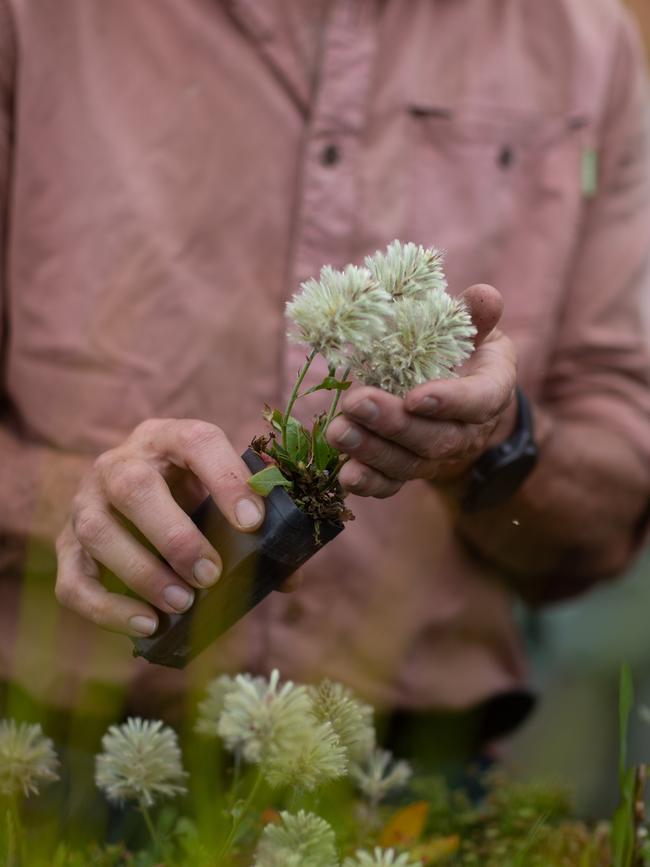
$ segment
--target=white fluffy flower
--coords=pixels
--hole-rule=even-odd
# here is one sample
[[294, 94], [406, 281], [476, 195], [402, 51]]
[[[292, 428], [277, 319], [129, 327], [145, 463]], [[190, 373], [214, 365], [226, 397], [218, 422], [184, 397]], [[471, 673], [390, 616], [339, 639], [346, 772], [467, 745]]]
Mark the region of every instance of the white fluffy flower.
[[358, 761], [368, 756], [375, 744], [375, 733], [372, 708], [355, 697], [350, 690], [335, 682], [324, 680], [321, 684], [310, 688], [314, 716], [321, 722], [330, 722], [343, 747], [347, 750], [350, 759]]
[[404, 761], [393, 762], [392, 752], [376, 748], [365, 762], [352, 765], [350, 774], [357, 784], [360, 790], [372, 803], [376, 804], [382, 800], [391, 792], [404, 787], [412, 775], [412, 770], [408, 762]]
[[0, 720], [0, 794], [6, 796], [15, 796], [21, 793], [25, 796], [39, 793], [39, 786], [59, 779], [57, 774], [58, 760], [51, 740], [43, 735], [40, 724], [17, 723], [13, 720]]
[[338, 271], [329, 266], [324, 266], [321, 270], [319, 280], [311, 279], [301, 285], [301, 290], [286, 307], [287, 316], [297, 328], [297, 335], [289, 335], [298, 342], [306, 344], [324, 356], [331, 365], [338, 366], [343, 363], [348, 345], [360, 348], [366, 347], [372, 337], [385, 332], [385, 318], [390, 299], [386, 291], [373, 281], [368, 269], [349, 265], [342, 271]]
[[387, 248], [385, 252], [379, 251], [365, 258], [365, 264], [375, 282], [389, 293], [393, 299], [410, 298], [421, 300], [433, 291], [444, 291], [448, 287], [443, 268], [443, 253], [435, 248], [425, 248], [410, 242], [404, 244], [395, 239]]
[[359, 851], [358, 850], [354, 858], [348, 858], [343, 862], [343, 867], [422, 867], [422, 861], [412, 861], [407, 853], [397, 855], [393, 849], [383, 849], [376, 847], [373, 852]]
[[222, 675], [210, 682], [207, 687], [207, 697], [198, 705], [198, 717], [195, 729], [198, 733], [214, 736], [218, 735], [218, 726], [224, 707], [226, 695], [236, 688], [234, 679], [227, 675]]
[[338, 859], [336, 849], [334, 832], [327, 822], [313, 814], [302, 811], [295, 815], [285, 812], [281, 814], [282, 824], [268, 824], [263, 832], [256, 853], [253, 867], [338, 867]]
[[139, 718], [129, 718], [125, 724], [111, 726], [102, 739], [103, 752], [96, 757], [96, 767], [95, 780], [98, 787], [104, 791], [109, 800], [120, 803], [126, 800], [136, 800], [148, 807], [153, 805], [157, 797], [170, 797], [184, 793], [186, 789], [182, 782], [187, 775], [182, 766], [181, 752], [175, 732], [160, 721], [145, 721]]
[[456, 299], [441, 291], [436, 291], [421, 299], [406, 297], [392, 305], [392, 319], [386, 335], [375, 340], [367, 351], [355, 354], [353, 370], [358, 379], [368, 385], [377, 386], [402, 397], [415, 386], [433, 379], [447, 378], [453, 375], [454, 369], [468, 358], [473, 348], [471, 339], [476, 333], [468, 310], [462, 299]]
[[348, 769], [347, 753], [329, 722], [317, 723], [312, 714], [304, 719], [303, 724], [274, 741], [264, 766], [265, 777], [271, 786], [291, 786], [307, 791], [312, 791], [322, 785], [345, 775]]
[[290, 743], [293, 732], [301, 729], [310, 714], [311, 704], [307, 690], [304, 686], [297, 686], [289, 681], [280, 686], [280, 674], [274, 669], [269, 679], [240, 675], [235, 679], [233, 689], [227, 691], [217, 729], [227, 748], [239, 754], [248, 762], [259, 763], [266, 759], [273, 745]]

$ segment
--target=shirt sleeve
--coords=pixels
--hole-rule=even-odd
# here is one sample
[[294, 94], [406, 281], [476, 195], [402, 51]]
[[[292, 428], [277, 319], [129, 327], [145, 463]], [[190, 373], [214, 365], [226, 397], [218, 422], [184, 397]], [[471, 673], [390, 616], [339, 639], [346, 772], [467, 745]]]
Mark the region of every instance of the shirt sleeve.
[[0, 576], [20, 572], [26, 547], [36, 540], [43, 540], [49, 549], [60, 530], [79, 482], [92, 460], [86, 456], [59, 453], [53, 449], [32, 443], [24, 436], [13, 416], [6, 388], [6, 362], [11, 325], [8, 273], [8, 240], [10, 233], [11, 209], [10, 201], [15, 80], [18, 59], [11, 12], [6, 0], [0, 0]]
[[612, 59], [608, 99], [598, 130], [596, 148], [599, 169], [597, 193], [586, 204], [581, 240], [575, 253], [566, 300], [543, 392], [543, 401], [560, 418], [594, 422], [620, 436], [639, 453], [650, 468], [650, 361], [648, 349], [648, 321], [650, 310], [650, 172], [649, 99], [644, 55], [636, 28], [623, 10]]

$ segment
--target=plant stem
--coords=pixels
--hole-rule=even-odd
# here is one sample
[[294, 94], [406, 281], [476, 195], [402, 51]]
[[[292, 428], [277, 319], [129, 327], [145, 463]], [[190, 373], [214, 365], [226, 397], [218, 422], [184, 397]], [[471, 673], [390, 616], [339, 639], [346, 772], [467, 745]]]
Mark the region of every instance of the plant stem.
[[298, 375], [296, 382], [289, 398], [286, 410], [281, 423], [282, 443], [283, 447], [286, 448], [286, 430], [289, 418], [298, 396], [300, 387], [305, 378], [310, 366], [317, 354], [316, 350], [312, 349]]
[[[323, 435], [326, 432], [328, 427], [335, 415], [341, 395], [341, 390], [337, 389], [333, 397], [323, 428]], [[345, 382], [350, 374], [350, 367], [345, 369], [342, 377], [342, 381]]]
[[257, 774], [256, 778], [249, 794], [245, 802], [238, 810], [237, 815], [233, 818], [231, 827], [217, 858], [217, 865], [222, 865], [234, 842], [238, 831], [244, 818], [250, 809], [258, 792], [263, 779], [262, 771], [260, 770]]
[[159, 855], [159, 840], [149, 811], [144, 801], [140, 801], [139, 808], [152, 839], [156, 855]]

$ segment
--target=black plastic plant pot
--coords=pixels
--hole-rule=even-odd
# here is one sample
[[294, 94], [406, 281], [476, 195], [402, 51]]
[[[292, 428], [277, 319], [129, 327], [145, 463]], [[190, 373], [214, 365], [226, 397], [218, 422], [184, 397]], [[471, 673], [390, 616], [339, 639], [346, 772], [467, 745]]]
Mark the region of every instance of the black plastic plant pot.
[[[328, 542], [341, 532], [343, 524], [320, 521], [318, 528], [314, 519], [299, 509], [284, 488], [277, 487], [265, 498], [266, 510], [264, 523], [256, 533], [241, 533], [229, 524], [211, 498], [207, 498], [192, 516], [194, 522], [219, 553], [223, 562], [222, 576], [214, 587], [198, 593], [192, 608], [184, 614], [167, 614], [159, 611], [159, 627], [153, 637], [134, 639], [134, 656], [141, 656], [150, 662], [175, 668], [182, 668], [272, 592]], [[257, 453], [249, 448], [242, 457], [253, 474], [266, 466]]]

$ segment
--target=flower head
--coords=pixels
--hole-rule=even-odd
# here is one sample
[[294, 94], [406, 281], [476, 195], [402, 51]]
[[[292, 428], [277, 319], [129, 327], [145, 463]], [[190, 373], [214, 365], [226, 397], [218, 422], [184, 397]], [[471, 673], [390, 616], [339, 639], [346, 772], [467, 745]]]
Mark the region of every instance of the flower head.
[[346, 688], [340, 684], [325, 679], [319, 686], [310, 688], [314, 716], [321, 722], [330, 722], [343, 747], [346, 749], [351, 760], [362, 760], [371, 752], [375, 744], [375, 733], [372, 708], [358, 699]]
[[392, 305], [393, 316], [387, 334], [375, 340], [367, 351], [357, 354], [353, 363], [354, 374], [365, 384], [377, 386], [402, 397], [415, 386], [430, 380], [451, 377], [456, 367], [469, 357], [473, 347], [471, 341], [476, 332], [464, 302], [440, 291], [431, 293], [422, 300], [408, 296]]
[[268, 824], [264, 830], [257, 849], [253, 867], [337, 867], [338, 863], [334, 832], [327, 822], [313, 814], [301, 811], [295, 815], [285, 812], [281, 813], [282, 824]]
[[422, 867], [422, 861], [410, 861], [410, 856], [406, 853], [398, 855], [393, 849], [383, 849], [376, 847], [373, 852], [359, 851], [358, 850], [354, 858], [348, 858], [343, 862], [343, 867]]
[[147, 806], [153, 806], [157, 797], [173, 797], [186, 791], [182, 782], [187, 775], [183, 769], [180, 749], [175, 732], [160, 721], [144, 721], [139, 718], [129, 718], [125, 724], [111, 726], [102, 739], [103, 752], [96, 757], [96, 767], [95, 780], [98, 787], [104, 791], [109, 800], [120, 803], [126, 800], [136, 800]]
[[345, 775], [348, 769], [347, 754], [330, 722], [318, 723], [311, 713], [303, 719], [303, 723], [276, 740], [273, 744], [264, 767], [266, 779], [273, 786], [290, 786], [307, 791], [312, 791], [322, 785]]
[[51, 740], [43, 736], [41, 725], [35, 724], [17, 723], [13, 720], [0, 720], [0, 794], [7, 796], [14, 796], [20, 793], [27, 797], [31, 794], [39, 794], [39, 785], [49, 783], [59, 779], [57, 774], [58, 760]]
[[223, 709], [216, 729], [228, 749], [239, 754], [248, 762], [259, 763], [266, 759], [273, 745], [290, 743], [293, 732], [300, 730], [310, 713], [311, 703], [305, 687], [295, 685], [289, 681], [280, 686], [280, 674], [274, 669], [269, 679], [240, 675], [235, 679], [233, 688], [228, 690], [224, 698]]
[[396, 239], [387, 248], [385, 252], [379, 251], [365, 258], [365, 264], [375, 282], [387, 291], [393, 299], [410, 298], [422, 300], [432, 291], [445, 291], [447, 283], [443, 268], [443, 253], [435, 248], [426, 249], [411, 242], [404, 244]]
[[297, 335], [289, 335], [298, 342], [306, 344], [324, 356], [331, 365], [338, 366], [344, 359], [348, 345], [360, 348], [366, 347], [372, 337], [385, 332], [385, 318], [390, 297], [384, 289], [373, 282], [369, 269], [348, 265], [342, 272], [326, 266], [321, 269], [319, 280], [311, 279], [301, 285], [301, 290], [286, 307], [287, 316], [297, 328]]
[[199, 733], [214, 736], [218, 735], [218, 726], [224, 707], [226, 695], [236, 688], [235, 680], [226, 674], [216, 678], [207, 685], [207, 697], [198, 705], [198, 719], [194, 730]]
[[358, 763], [353, 765], [350, 770], [350, 774], [357, 784], [361, 792], [373, 803], [377, 803], [385, 798], [390, 792], [404, 787], [409, 780], [412, 774], [411, 766], [405, 761], [394, 762], [392, 754], [388, 751], [380, 749], [375, 749], [364, 763]]

